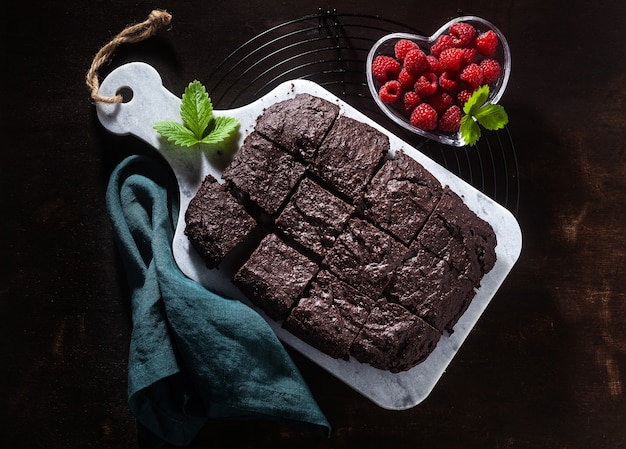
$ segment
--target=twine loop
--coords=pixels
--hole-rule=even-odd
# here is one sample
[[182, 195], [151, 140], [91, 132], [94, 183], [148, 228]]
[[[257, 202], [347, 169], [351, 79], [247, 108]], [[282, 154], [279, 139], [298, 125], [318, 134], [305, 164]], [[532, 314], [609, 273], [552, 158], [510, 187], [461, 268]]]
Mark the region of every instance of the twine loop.
[[99, 90], [98, 70], [112, 55], [115, 50], [119, 45], [127, 43], [134, 43], [142, 41], [154, 35], [161, 29], [169, 26], [172, 16], [167, 12], [163, 10], [152, 10], [145, 21], [134, 25], [129, 26], [122, 31], [117, 35], [108, 43], [98, 51], [93, 60], [90, 68], [86, 76], [86, 83], [91, 92], [91, 97], [95, 102], [114, 103], [121, 103], [123, 99], [122, 95], [108, 96], [100, 95]]

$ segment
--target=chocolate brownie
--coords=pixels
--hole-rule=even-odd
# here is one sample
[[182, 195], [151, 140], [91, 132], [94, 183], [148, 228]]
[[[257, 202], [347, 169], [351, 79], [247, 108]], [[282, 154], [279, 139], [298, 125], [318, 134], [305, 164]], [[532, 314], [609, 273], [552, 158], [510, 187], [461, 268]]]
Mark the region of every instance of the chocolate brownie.
[[299, 301], [285, 321], [284, 327], [296, 336], [334, 358], [347, 358], [351, 344], [364, 324], [375, 302], [343, 282], [327, 271], [323, 270], [319, 272], [313, 280], [308, 294]]
[[308, 178], [304, 178], [277, 220], [276, 224], [278, 229], [286, 235], [322, 258], [334, 243], [336, 238], [342, 230], [353, 212], [354, 208], [313, 181]]
[[464, 274], [477, 284], [485, 273], [491, 270], [496, 260], [495, 248], [497, 243], [496, 237], [491, 225], [472, 212], [458, 195], [446, 186], [442, 198], [417, 239], [422, 245], [448, 262], [457, 269], [460, 273]]
[[258, 118], [255, 129], [267, 138], [282, 146], [290, 152], [301, 157], [307, 162], [313, 162], [317, 149], [339, 113], [339, 106], [324, 99], [304, 93], [298, 94], [294, 98], [276, 103], [266, 109], [262, 115]]
[[495, 248], [497, 244], [495, 233], [491, 225], [479, 217], [463, 202], [462, 198], [449, 188], [446, 188], [441, 200], [436, 209], [436, 213], [444, 219], [448, 225], [457, 229], [462, 238], [472, 255], [475, 255], [480, 266], [483, 274], [491, 270], [495, 264], [496, 259]]
[[305, 172], [305, 167], [293, 158], [295, 157], [254, 131], [245, 140], [243, 145], [223, 172], [222, 177], [231, 183], [267, 213], [271, 215], [275, 214], [286, 200], [289, 194]]
[[418, 245], [416, 254], [405, 261], [401, 267], [397, 269], [388, 289], [388, 300], [402, 304], [406, 309], [419, 316], [441, 332], [445, 331], [452, 332], [453, 327], [469, 305], [475, 294], [473, 281], [461, 274], [447, 262]]
[[395, 373], [407, 370], [422, 362], [435, 348], [441, 336], [440, 332], [399, 304], [381, 301], [371, 312], [366, 322], [353, 343], [350, 352], [358, 361], [369, 364], [382, 370], [388, 370]]
[[403, 151], [398, 151], [393, 159], [387, 160], [368, 185], [365, 197], [365, 215], [382, 228], [390, 232], [408, 245], [415, 236], [430, 215], [441, 198], [442, 186], [436, 178], [414, 159], [408, 156]]
[[366, 221], [354, 217], [349, 222], [345, 230], [337, 239], [334, 246], [327, 255], [324, 262], [334, 274], [361, 292], [375, 299], [381, 294], [391, 278], [393, 270], [399, 266], [408, 250], [405, 246], [395, 240], [390, 236]]
[[218, 183], [216, 179], [209, 174], [204, 179], [197, 193], [191, 200], [185, 213], [186, 228], [184, 232], [192, 244], [203, 257], [208, 267], [213, 268], [217, 266], [223, 258], [251, 232], [256, 227], [256, 221], [245, 211], [243, 206], [231, 195], [224, 184]]
[[255, 222], [229, 192], [229, 188], [255, 213], [264, 233], [269, 233], [251, 253], [232, 279], [245, 295], [273, 320], [283, 320], [285, 329], [334, 358], [353, 358], [381, 369], [399, 373], [420, 363], [433, 351], [444, 332], [451, 332], [471, 302], [482, 279], [495, 264], [497, 239], [490, 225], [476, 215], [450, 187], [444, 187], [424, 167], [399, 149], [388, 161], [389, 138], [370, 125], [339, 114], [339, 106], [307, 94], [302, 94], [269, 107], [258, 117], [255, 127], [222, 175], [229, 187], [221, 186], [213, 179], [206, 179], [186, 213], [187, 234], [194, 245], [204, 249], [209, 265], [218, 263], [221, 257], [250, 234]]
[[236, 273], [233, 280], [246, 296], [264, 311], [271, 319], [280, 320], [286, 318], [292, 306], [301, 295], [309, 282], [318, 270], [318, 265], [282, 241], [274, 234], [269, 234], [262, 241], [242, 267]]
[[313, 172], [348, 198], [352, 204], [357, 204], [364, 188], [371, 178], [389, 149], [389, 139], [386, 135], [369, 125], [346, 116], [340, 116], [335, 122], [319, 149], [315, 162], [311, 168]]

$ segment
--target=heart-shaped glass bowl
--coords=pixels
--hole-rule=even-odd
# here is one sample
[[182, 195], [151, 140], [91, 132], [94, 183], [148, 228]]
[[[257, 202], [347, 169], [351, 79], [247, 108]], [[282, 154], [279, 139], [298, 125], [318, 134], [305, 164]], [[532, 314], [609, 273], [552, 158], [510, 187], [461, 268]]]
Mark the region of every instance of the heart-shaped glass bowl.
[[487, 103], [496, 104], [503, 95], [510, 76], [511, 68], [511, 57], [509, 45], [505, 37], [499, 29], [488, 21], [476, 16], [463, 16], [454, 19], [442, 26], [439, 30], [429, 37], [407, 33], [394, 33], [384, 36], [375, 43], [370, 50], [367, 58], [366, 67], [367, 80], [370, 92], [380, 109], [397, 124], [412, 132], [445, 144], [459, 147], [464, 146], [465, 142], [459, 132], [453, 133], [436, 130], [428, 131], [417, 128], [411, 124], [409, 118], [400, 105], [385, 103], [379, 98], [380, 83], [375, 80], [372, 71], [372, 65], [374, 60], [378, 55], [395, 56], [394, 47], [397, 42], [402, 39], [408, 39], [417, 43], [428, 56], [431, 47], [441, 35], [448, 33], [452, 25], [459, 22], [471, 24], [476, 30], [478, 34], [491, 30], [495, 32], [499, 41], [495, 53], [488, 58], [495, 59], [500, 63], [501, 69], [500, 76], [494, 83], [490, 84], [490, 91]]

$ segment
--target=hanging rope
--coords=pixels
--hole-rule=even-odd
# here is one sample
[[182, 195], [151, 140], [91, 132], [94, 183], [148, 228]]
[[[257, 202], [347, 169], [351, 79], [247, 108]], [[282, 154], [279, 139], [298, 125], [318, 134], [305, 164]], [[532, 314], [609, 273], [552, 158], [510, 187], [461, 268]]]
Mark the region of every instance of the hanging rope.
[[142, 41], [150, 37], [162, 28], [166, 27], [170, 24], [172, 16], [167, 12], [163, 10], [153, 10], [144, 22], [127, 27], [102, 48], [98, 52], [95, 56], [86, 77], [86, 83], [91, 92], [91, 97], [95, 102], [114, 103], [119, 103], [123, 101], [123, 97], [120, 95], [110, 97], [99, 95], [99, 89], [98, 70], [112, 55], [116, 48], [120, 45], [126, 43], [134, 43]]

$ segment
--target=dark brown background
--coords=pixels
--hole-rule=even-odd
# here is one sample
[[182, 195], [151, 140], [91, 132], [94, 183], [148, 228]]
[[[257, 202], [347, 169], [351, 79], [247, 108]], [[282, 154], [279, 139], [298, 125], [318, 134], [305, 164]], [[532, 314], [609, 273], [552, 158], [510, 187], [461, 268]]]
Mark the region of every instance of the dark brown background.
[[280, 424], [263, 422], [213, 422], [199, 435], [192, 447], [409, 448], [626, 448], [626, 236], [626, 165], [624, 120], [626, 92], [624, 1], [426, 1], [412, 2], [348, 1], [317, 5], [306, 1], [154, 2], [50, 0], [14, 4], [3, 14], [3, 54], [0, 240], [2, 248], [0, 363], [0, 443], [11, 448], [142, 447], [126, 402], [126, 365], [130, 326], [128, 293], [115, 249], [103, 199], [109, 172], [125, 155], [147, 150], [129, 138], [112, 138], [98, 124], [83, 79], [95, 52], [125, 25], [143, 20], [153, 8], [165, 8], [173, 14], [173, 27], [149, 42], [120, 49], [104, 72], [127, 61], [142, 60], [156, 66], [170, 90], [179, 95], [192, 79], [204, 80], [235, 48], [275, 25], [330, 7], [340, 12], [379, 15], [431, 33], [448, 20], [462, 13], [479, 15], [495, 23], [508, 38], [513, 54], [513, 73], [502, 101], [510, 115], [510, 131], [519, 163], [519, 208], [516, 212], [525, 238], [520, 260], [428, 399], [406, 412], [383, 411], [296, 353], [292, 354], [334, 429], [329, 441], [300, 433]]

